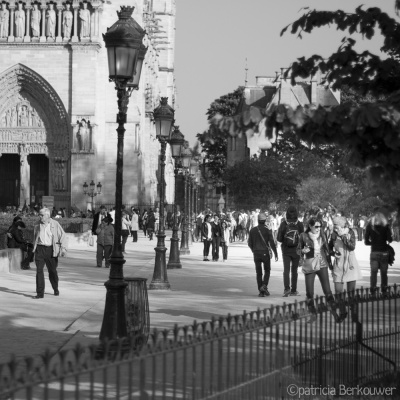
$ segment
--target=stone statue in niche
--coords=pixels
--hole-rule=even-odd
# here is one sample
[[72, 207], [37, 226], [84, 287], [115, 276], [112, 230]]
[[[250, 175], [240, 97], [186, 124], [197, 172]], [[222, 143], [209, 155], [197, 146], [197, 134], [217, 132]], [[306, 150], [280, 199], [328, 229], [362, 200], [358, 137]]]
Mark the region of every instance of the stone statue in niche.
[[15, 12], [15, 37], [18, 38], [23, 38], [25, 33], [25, 12], [23, 9], [23, 5], [22, 3], [18, 3], [18, 8]]
[[49, 38], [53, 38], [55, 37], [56, 19], [56, 13], [54, 9], [54, 5], [50, 2], [46, 15], [46, 36]]
[[87, 152], [91, 150], [90, 131], [90, 126], [85, 119], [80, 120], [82, 121], [77, 121], [79, 127], [77, 133], [77, 138], [79, 151], [86, 152]]
[[35, 37], [39, 37], [40, 35], [40, 29], [41, 13], [39, 9], [37, 4], [33, 4], [33, 9], [31, 13], [31, 22], [32, 36]]
[[2, 3], [0, 13], [0, 38], [6, 38], [8, 37], [9, 27], [9, 12], [6, 7], [8, 6], [4, 3]]
[[88, 38], [90, 37], [90, 12], [87, 8], [87, 4], [85, 1], [83, 4], [83, 9], [80, 9], [79, 13], [80, 23], [80, 35], [81, 39]]
[[63, 29], [63, 35], [64, 39], [69, 39], [71, 38], [71, 34], [73, 21], [73, 14], [70, 10], [70, 4], [66, 2], [66, 9], [63, 13], [63, 25], [62, 23]]

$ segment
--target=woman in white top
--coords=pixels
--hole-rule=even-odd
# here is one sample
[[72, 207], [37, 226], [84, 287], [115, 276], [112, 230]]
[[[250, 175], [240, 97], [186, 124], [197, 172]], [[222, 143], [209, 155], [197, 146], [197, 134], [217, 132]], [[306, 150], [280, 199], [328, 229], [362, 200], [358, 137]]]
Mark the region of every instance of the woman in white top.
[[126, 252], [125, 249], [125, 245], [127, 241], [128, 235], [129, 237], [130, 221], [128, 215], [126, 212], [127, 211], [122, 211], [122, 217], [121, 236], [122, 241], [121, 246], [121, 250], [124, 254]]
[[133, 242], [137, 242], [138, 240], [138, 238], [137, 233], [139, 229], [138, 216], [135, 209], [132, 209], [132, 217], [130, 225], [131, 229], [131, 233], [133, 240]]

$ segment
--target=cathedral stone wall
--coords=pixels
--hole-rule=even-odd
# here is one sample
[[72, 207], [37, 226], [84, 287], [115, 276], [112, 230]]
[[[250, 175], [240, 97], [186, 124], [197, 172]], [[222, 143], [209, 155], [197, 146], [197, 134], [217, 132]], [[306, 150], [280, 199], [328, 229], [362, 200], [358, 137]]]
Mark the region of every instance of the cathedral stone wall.
[[[55, 195], [56, 207], [76, 207], [83, 210], [90, 206], [91, 199], [83, 194], [83, 182], [102, 182], [102, 194], [94, 199], [96, 204], [113, 204], [115, 199], [115, 187], [117, 140], [116, 128], [117, 100], [114, 84], [108, 81], [108, 71], [107, 56], [101, 34], [117, 20], [116, 11], [127, 2], [123, 0], [102, 1], [95, 0], [84, 6], [75, 2], [70, 7], [60, 1], [55, 1], [55, 24], [51, 32], [41, 19], [38, 32], [34, 33], [32, 26], [24, 30], [24, 39], [17, 38], [15, 30], [11, 36], [11, 26], [6, 27], [7, 35], [0, 29], [0, 81], [10, 69], [16, 68], [16, 74], [8, 80], [22, 80], [13, 96], [18, 96], [18, 89], [24, 97], [24, 89], [39, 104], [44, 104], [43, 110], [45, 130], [58, 132], [58, 136], [49, 131], [60, 143], [43, 142], [42, 153], [49, 158], [49, 182], [45, 195]], [[124, 153], [124, 182], [123, 203], [152, 204], [157, 200], [157, 175], [160, 146], [155, 136], [155, 127], [152, 112], [159, 102], [160, 97], [168, 96], [171, 106], [175, 103], [174, 61], [175, 15], [175, 0], [135, 0], [133, 17], [147, 32], [144, 42], [148, 49], [141, 77], [140, 89], [132, 94], [128, 108]], [[27, 150], [27, 170], [21, 170], [21, 178], [25, 177], [25, 185], [29, 186], [29, 149], [22, 139], [15, 143], [2, 142], [2, 129], [0, 125], [0, 153], [14, 152], [22, 158]], [[34, 198], [35, 187], [19, 195], [19, 204], [38, 202], [39, 198]], [[49, 95], [29, 84], [32, 75], [43, 81], [48, 89]], [[17, 6], [11, 1], [5, 5], [9, 21], [15, 21]], [[167, 186], [172, 187], [175, 179], [171, 175], [172, 158], [168, 156], [166, 170]], [[25, 13], [25, 18], [30, 18], [34, 8], [28, 0], [20, 11]], [[89, 28], [82, 26], [81, 12], [84, 16], [87, 9], [90, 16]], [[0, 109], [8, 100], [6, 90], [0, 89]], [[73, 20], [69, 36], [64, 24], [64, 15]], [[52, 8], [43, 3], [39, 9], [42, 16], [52, 12]], [[59, 98], [55, 112], [46, 104]], [[173, 192], [168, 189], [167, 202], [173, 203]], [[26, 74], [26, 78], [19, 78], [19, 73]], [[161, 29], [163, 37], [159, 37]]]

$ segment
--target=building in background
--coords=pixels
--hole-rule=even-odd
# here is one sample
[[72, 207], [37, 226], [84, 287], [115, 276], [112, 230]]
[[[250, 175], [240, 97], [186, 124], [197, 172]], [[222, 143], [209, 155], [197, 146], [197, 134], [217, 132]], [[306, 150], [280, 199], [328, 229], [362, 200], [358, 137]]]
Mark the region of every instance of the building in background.
[[[0, 206], [41, 203], [42, 196], [54, 196], [55, 207], [76, 207], [83, 210], [90, 206], [90, 201], [83, 193], [82, 186], [85, 181], [102, 182], [102, 195], [96, 199], [98, 203], [113, 204], [115, 197], [117, 136], [116, 131], [117, 98], [114, 84], [108, 81], [108, 63], [102, 35], [118, 18], [115, 12], [128, 2], [121, 0], [104, 1], [96, 0], [85, 2], [56, 0], [49, 4], [44, 1], [19, 3], [12, 0], [3, 4], [0, 12]], [[123, 202], [131, 204], [154, 204], [157, 200], [159, 144], [156, 139], [153, 112], [161, 97], [167, 96], [173, 108], [176, 101], [174, 71], [175, 21], [175, 0], [135, 0], [128, 4], [135, 6], [133, 17], [147, 32], [143, 43], [148, 47], [138, 91], [134, 91], [129, 102], [125, 137]], [[173, 159], [167, 149], [166, 184], [167, 202], [173, 203]]]

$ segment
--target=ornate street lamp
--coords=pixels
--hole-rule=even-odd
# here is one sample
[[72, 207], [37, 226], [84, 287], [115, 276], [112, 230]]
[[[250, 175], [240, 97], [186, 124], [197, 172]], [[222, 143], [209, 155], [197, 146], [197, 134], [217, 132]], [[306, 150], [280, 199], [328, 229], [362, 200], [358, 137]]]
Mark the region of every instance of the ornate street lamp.
[[[84, 194], [90, 197], [91, 197], [91, 211], [94, 212], [94, 197], [101, 194], [101, 192], [102, 186], [100, 182], [97, 185], [97, 192], [95, 192], [96, 186], [96, 185], [93, 180], [92, 180], [90, 184], [88, 185], [85, 181], [83, 185], [83, 190]], [[89, 192], [88, 189], [88, 188], [90, 188]]]
[[167, 276], [166, 256], [165, 237], [164, 211], [165, 193], [165, 161], [166, 145], [170, 138], [174, 121], [174, 109], [168, 105], [168, 97], [162, 97], [159, 105], [153, 112], [156, 129], [156, 135], [161, 145], [160, 170], [161, 181], [160, 190], [160, 214], [159, 229], [157, 233], [158, 242], [155, 249], [156, 255], [155, 264], [152, 282], [150, 284], [149, 289], [164, 290], [170, 290], [170, 285]]
[[186, 255], [190, 254], [188, 239], [189, 209], [188, 196], [188, 184], [190, 164], [192, 154], [188, 146], [188, 142], [185, 142], [185, 147], [183, 151], [181, 156], [183, 169], [184, 179], [184, 217], [182, 227], [181, 245], [180, 249], [180, 253]]
[[139, 82], [141, 71], [137, 66], [140, 53], [143, 49], [142, 42], [145, 32], [132, 17], [134, 7], [121, 6], [121, 10], [117, 12], [119, 20], [111, 26], [103, 36], [108, 56], [109, 80], [114, 82], [117, 91], [118, 105], [117, 121], [118, 125], [117, 131], [118, 137], [116, 166], [115, 219], [114, 223], [115, 229], [113, 250], [110, 261], [111, 265], [109, 279], [105, 284], [107, 290], [106, 301], [100, 337], [100, 341], [112, 340], [127, 337], [127, 332], [125, 308], [125, 289], [128, 284], [124, 281], [123, 270], [124, 259], [121, 248], [122, 202], [123, 176], [123, 161], [125, 124], [127, 119], [127, 112], [130, 95], [135, 88], [129, 81]]
[[178, 126], [175, 126], [174, 130], [171, 135], [170, 143], [172, 156], [175, 161], [175, 167], [174, 171], [175, 175], [175, 186], [174, 193], [175, 191], [174, 212], [174, 221], [172, 238], [171, 239], [170, 254], [167, 266], [167, 269], [175, 269], [182, 268], [182, 265], [180, 261], [179, 242], [178, 229], [176, 192], [177, 194], [177, 180], [179, 171], [180, 163], [180, 159], [183, 147], [185, 141], [184, 136], [180, 131]]

